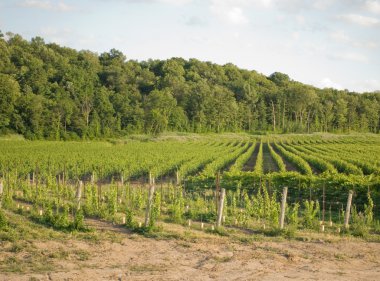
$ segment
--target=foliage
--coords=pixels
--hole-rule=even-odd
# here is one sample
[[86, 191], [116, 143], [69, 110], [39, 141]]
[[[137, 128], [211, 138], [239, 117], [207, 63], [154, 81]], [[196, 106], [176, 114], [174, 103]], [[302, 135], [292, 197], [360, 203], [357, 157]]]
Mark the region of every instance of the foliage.
[[300, 205], [299, 203], [295, 203], [291, 206], [288, 206], [287, 211], [288, 222], [292, 227], [297, 228], [299, 224], [299, 209]]
[[276, 163], [278, 167], [280, 172], [284, 172], [286, 171], [286, 167], [283, 160], [280, 155], [277, 154], [273, 149], [269, 142], [268, 141], [268, 146], [270, 153], [272, 157]]
[[241, 69], [232, 64], [219, 65], [194, 59], [187, 60], [180, 58], [142, 61], [126, 60], [126, 56], [120, 51], [112, 49], [99, 55], [89, 51], [78, 51], [52, 43], [45, 43], [42, 38], [36, 37], [28, 41], [16, 34], [10, 34], [0, 38], [1, 61], [0, 68], [0, 134], [15, 133], [20, 134], [29, 139], [71, 140], [116, 137], [131, 133], [140, 133], [157, 134], [166, 131], [199, 132], [221, 132], [232, 131], [263, 132], [267, 131], [282, 132], [344, 132], [355, 131], [375, 133], [379, 131], [379, 118], [380, 96], [377, 92], [360, 94], [330, 89], [320, 89], [294, 81], [285, 74], [276, 72], [267, 77], [257, 72]]
[[315, 229], [317, 228], [319, 224], [319, 220], [317, 216], [318, 216], [319, 212], [319, 202], [317, 201], [310, 201], [306, 200], [305, 202], [304, 200], [303, 218], [303, 222], [304, 226], [311, 229]]
[[8, 225], [8, 221], [5, 215], [3, 210], [1, 208], [0, 210], [0, 229], [5, 229]]
[[263, 174], [263, 144], [264, 143], [260, 142], [259, 149], [257, 156], [256, 163], [255, 162], [254, 173], [255, 173], [259, 175]]
[[352, 207], [352, 212], [351, 210], [352, 216], [352, 222], [349, 227], [350, 232], [355, 236], [366, 237], [369, 233], [369, 228], [367, 224], [367, 219], [364, 214], [360, 212], [358, 213], [355, 205], [353, 206]]
[[313, 173], [311, 168], [307, 162], [304, 159], [297, 155], [289, 151], [288, 151], [282, 146], [276, 143], [275, 144], [276, 147], [284, 157], [289, 161], [296, 165], [303, 174], [310, 175]]

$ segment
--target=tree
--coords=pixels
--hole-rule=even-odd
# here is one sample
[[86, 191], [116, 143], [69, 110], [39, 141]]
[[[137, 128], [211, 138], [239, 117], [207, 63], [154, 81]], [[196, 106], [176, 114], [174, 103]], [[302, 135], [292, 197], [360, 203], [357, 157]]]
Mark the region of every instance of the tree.
[[2, 74], [0, 74], [0, 131], [4, 131], [4, 129], [9, 128], [11, 124], [10, 124], [12, 116], [14, 112], [15, 104], [17, 99], [20, 95], [18, 82], [14, 80], [11, 76]]
[[342, 131], [346, 130], [345, 129], [346, 124], [347, 120], [347, 114], [348, 110], [347, 105], [347, 101], [342, 98], [338, 98], [336, 102], [335, 109], [335, 122], [337, 130]]
[[5, 38], [0, 31], [0, 133], [17, 132], [28, 138], [71, 139], [108, 137], [131, 133], [158, 133], [168, 130], [203, 132], [248, 131], [253, 133], [257, 131], [308, 132], [321, 131], [332, 132], [357, 131], [378, 133], [380, 129], [380, 92], [367, 93], [361, 94], [333, 89], [320, 89], [291, 80], [287, 74], [276, 72], [267, 77], [255, 71], [243, 70], [232, 64], [219, 65], [194, 59], [173, 58], [165, 60], [152, 60], [142, 61], [128, 60], [122, 52], [114, 49], [99, 55], [89, 51], [79, 51], [52, 43], [46, 44], [42, 37], [34, 37], [29, 42], [17, 34], [7, 33]]
[[169, 123], [171, 115], [176, 107], [176, 101], [168, 90], [153, 90], [146, 98], [145, 103], [145, 129], [147, 133], [153, 134], [157, 134], [167, 130]]

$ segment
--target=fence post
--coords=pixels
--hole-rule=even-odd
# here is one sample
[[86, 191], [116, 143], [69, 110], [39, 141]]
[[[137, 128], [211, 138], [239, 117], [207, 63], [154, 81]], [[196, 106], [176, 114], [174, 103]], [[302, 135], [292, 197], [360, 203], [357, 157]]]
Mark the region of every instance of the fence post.
[[347, 230], [349, 227], [349, 222], [351, 207], [353, 193], [352, 189], [351, 191], [350, 189], [347, 201], [346, 209], [345, 214], [344, 222], [344, 226]]
[[3, 183], [1, 179], [0, 180], [0, 210], [2, 207], [2, 200], [4, 188], [3, 187]]
[[286, 206], [286, 202], [288, 187], [284, 187], [283, 189], [281, 205], [280, 223], [280, 229], [283, 229], [284, 227], [285, 214]]
[[322, 221], [324, 225], [325, 221], [325, 183], [323, 183], [323, 198], [322, 205], [323, 203], [322, 210]]
[[148, 227], [150, 222], [150, 220], [151, 208], [153, 203], [153, 199], [155, 188], [155, 180], [151, 173], [150, 172], [149, 177], [150, 185], [148, 199], [146, 210], [145, 221], [145, 227]]
[[223, 188], [222, 187], [221, 191], [219, 203], [218, 208], [217, 225], [215, 226], [220, 227], [222, 225], [223, 211], [225, 195], [225, 189]]
[[176, 185], [179, 186], [181, 185], [181, 182], [180, 173], [177, 169], [176, 174]]
[[221, 190], [220, 185], [220, 174], [221, 173], [217, 172], [216, 176], [216, 180], [215, 185], [216, 185], [215, 194], [215, 201], [216, 211], [218, 212], [219, 207], [218, 203], [219, 205], [220, 193]]
[[83, 182], [80, 180], [78, 183], [77, 189], [76, 192], [77, 210], [80, 210], [82, 192]]

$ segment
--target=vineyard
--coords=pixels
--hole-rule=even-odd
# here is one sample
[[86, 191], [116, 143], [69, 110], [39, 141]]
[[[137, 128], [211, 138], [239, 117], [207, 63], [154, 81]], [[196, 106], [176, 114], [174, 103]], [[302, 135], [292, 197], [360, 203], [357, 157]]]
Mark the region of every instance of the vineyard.
[[[346, 233], [360, 236], [375, 235], [380, 232], [380, 138], [375, 135], [356, 136], [312, 135], [264, 136], [233, 135], [215, 138], [210, 136], [157, 139], [131, 139], [103, 142], [71, 142], [0, 140], [0, 192], [2, 207], [7, 212], [19, 214], [39, 224], [63, 231], [89, 231], [86, 220], [93, 219], [111, 222], [138, 232], [154, 231], [160, 221], [185, 225], [191, 228], [220, 233], [223, 225], [226, 229], [237, 227], [269, 234], [278, 231], [294, 231], [305, 229], [339, 234]], [[2, 211], [0, 220], [3, 228], [10, 224]]]

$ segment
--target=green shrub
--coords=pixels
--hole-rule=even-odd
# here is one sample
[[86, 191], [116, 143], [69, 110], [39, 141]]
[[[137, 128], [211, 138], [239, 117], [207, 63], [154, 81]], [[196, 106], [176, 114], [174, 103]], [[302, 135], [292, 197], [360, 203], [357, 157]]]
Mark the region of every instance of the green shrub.
[[304, 202], [303, 219], [303, 223], [306, 228], [314, 229], [318, 228], [319, 222], [319, 220], [317, 216], [319, 212], [320, 207], [318, 201], [314, 202], [315, 201], [307, 201], [309, 200], [305, 201]]
[[0, 229], [4, 229], [7, 228], [8, 224], [7, 218], [6, 217], [3, 211], [3, 210], [0, 209]]

